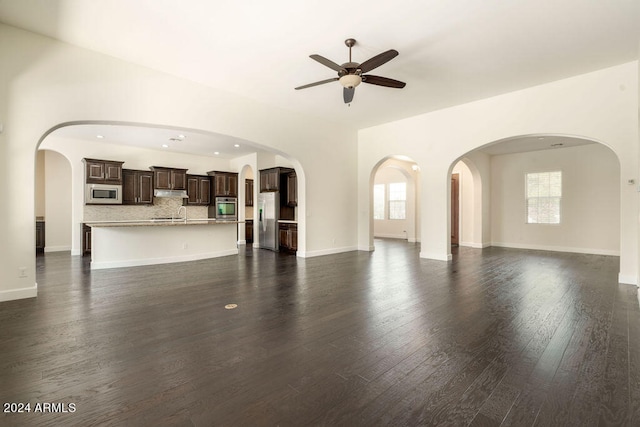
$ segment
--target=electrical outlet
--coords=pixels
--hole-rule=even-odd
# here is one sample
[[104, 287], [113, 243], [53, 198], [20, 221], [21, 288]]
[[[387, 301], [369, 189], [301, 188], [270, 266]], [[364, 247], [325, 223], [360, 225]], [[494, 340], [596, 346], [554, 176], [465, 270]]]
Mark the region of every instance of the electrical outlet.
[[20, 267], [18, 268], [19, 272], [19, 278], [27, 278], [26, 267]]
[[183, 243], [182, 245], [182, 249], [186, 250], [188, 248], [188, 244], [187, 243]]

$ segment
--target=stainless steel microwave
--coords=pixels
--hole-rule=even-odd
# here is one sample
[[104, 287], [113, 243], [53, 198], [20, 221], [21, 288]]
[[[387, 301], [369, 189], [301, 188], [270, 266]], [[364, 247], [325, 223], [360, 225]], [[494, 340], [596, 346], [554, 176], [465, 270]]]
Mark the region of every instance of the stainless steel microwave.
[[122, 185], [98, 184], [86, 184], [85, 195], [85, 204], [122, 204]]

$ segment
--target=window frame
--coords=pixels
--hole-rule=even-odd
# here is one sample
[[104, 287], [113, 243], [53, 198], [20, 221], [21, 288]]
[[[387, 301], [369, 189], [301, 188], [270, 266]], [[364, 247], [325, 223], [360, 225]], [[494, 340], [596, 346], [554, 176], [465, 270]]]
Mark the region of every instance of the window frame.
[[[563, 188], [563, 170], [549, 170], [551, 171], [529, 172], [525, 172], [524, 177], [524, 189], [525, 195], [524, 199], [525, 221], [525, 225], [541, 225], [558, 226], [562, 224], [563, 218], [562, 210]], [[559, 179], [560, 183], [559, 188], [559, 196], [543, 196], [529, 197], [529, 175], [537, 175], [539, 176], [545, 174], [549, 175], [549, 181], [551, 181], [551, 174], [555, 174], [559, 174]], [[531, 198], [539, 201], [543, 199], [550, 200], [557, 200], [557, 214], [558, 222], [540, 222], [539, 207], [536, 217], [536, 222], [530, 222], [529, 207]], [[549, 194], [551, 191], [551, 186], [549, 186]]]
[[[407, 188], [408, 186], [406, 181], [399, 182], [387, 183], [387, 195], [388, 193], [387, 202], [387, 219], [391, 221], [407, 221]], [[404, 186], [403, 199], [391, 199], [391, 186], [395, 184], [400, 184]], [[392, 207], [391, 209], [392, 203], [398, 203], [402, 202], [404, 206], [403, 213], [403, 218], [391, 218]]]

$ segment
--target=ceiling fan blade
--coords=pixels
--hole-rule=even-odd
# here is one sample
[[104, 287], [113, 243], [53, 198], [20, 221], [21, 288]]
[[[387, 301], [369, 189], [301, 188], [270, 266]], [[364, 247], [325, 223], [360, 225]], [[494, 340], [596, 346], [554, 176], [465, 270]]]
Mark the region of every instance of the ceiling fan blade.
[[395, 88], [404, 88], [406, 85], [406, 83], [396, 80], [384, 77], [377, 76], [371, 75], [363, 75], [362, 78], [364, 83], [367, 83], [386, 87]]
[[338, 72], [342, 72], [347, 73], [347, 70], [346, 70], [342, 67], [334, 62], [326, 58], [316, 54], [313, 54], [309, 57], [324, 65]]
[[374, 69], [380, 66], [389, 61], [400, 54], [395, 50], [392, 49], [377, 55], [362, 63], [359, 68], [360, 68], [363, 74]]
[[347, 104], [352, 102], [354, 96], [355, 90], [355, 88], [353, 87], [349, 88], [345, 87], [343, 90], [343, 94], [344, 102], [347, 103]]
[[334, 78], [327, 79], [325, 80], [319, 81], [301, 86], [295, 88], [295, 90], [298, 90], [307, 88], [324, 84], [338, 80], [338, 78], [336, 77]]

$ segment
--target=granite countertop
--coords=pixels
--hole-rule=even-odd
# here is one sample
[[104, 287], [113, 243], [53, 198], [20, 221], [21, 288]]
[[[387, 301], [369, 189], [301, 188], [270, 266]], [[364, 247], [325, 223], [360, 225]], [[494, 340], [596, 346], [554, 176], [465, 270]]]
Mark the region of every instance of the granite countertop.
[[187, 219], [186, 221], [182, 219], [160, 219], [138, 220], [99, 221], [90, 221], [83, 223], [86, 225], [92, 227], [122, 227], [145, 226], [178, 226], [201, 225], [210, 225], [233, 224], [242, 223], [245, 221], [233, 221], [217, 220], [213, 218], [204, 218], [200, 219]]

